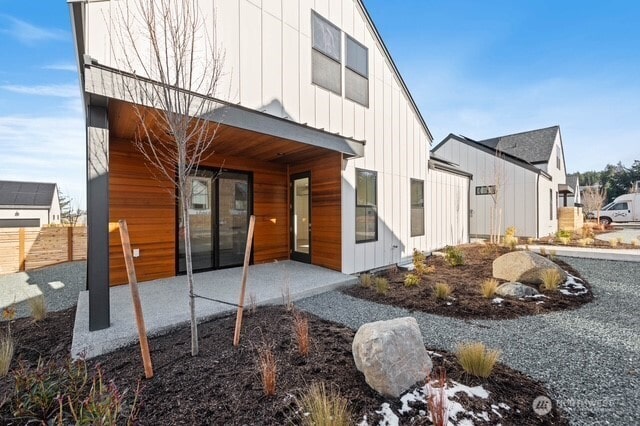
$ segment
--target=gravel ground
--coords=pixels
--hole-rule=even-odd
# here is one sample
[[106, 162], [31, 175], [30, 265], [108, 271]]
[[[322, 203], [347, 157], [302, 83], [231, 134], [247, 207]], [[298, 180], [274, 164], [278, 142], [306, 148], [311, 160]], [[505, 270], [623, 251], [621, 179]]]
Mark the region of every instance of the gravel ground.
[[30, 316], [30, 310], [27, 299], [43, 294], [45, 298], [48, 311], [56, 311], [63, 310], [76, 305], [78, 300], [78, 293], [85, 289], [86, 261], [77, 261], [64, 263], [25, 272], [14, 273], [0, 276], [0, 309], [15, 303], [17, 318]]
[[357, 330], [363, 323], [409, 315], [415, 317], [420, 325], [426, 345], [453, 351], [458, 343], [466, 341], [482, 341], [491, 347], [500, 348], [503, 352], [503, 361], [508, 365], [546, 383], [560, 406], [569, 413], [572, 423], [578, 425], [636, 425], [640, 415], [640, 316], [640, 263], [568, 258], [563, 258], [589, 281], [594, 291], [595, 301], [577, 310], [500, 321], [478, 320], [468, 321], [414, 312], [353, 298], [338, 292], [332, 292], [306, 299], [295, 304], [300, 308], [326, 319], [338, 322]]

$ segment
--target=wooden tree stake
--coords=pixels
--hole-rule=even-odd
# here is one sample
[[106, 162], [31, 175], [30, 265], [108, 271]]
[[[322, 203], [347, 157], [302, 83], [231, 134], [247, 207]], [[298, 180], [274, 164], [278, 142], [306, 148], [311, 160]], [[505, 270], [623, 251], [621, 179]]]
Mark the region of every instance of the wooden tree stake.
[[240, 341], [240, 334], [242, 323], [243, 310], [245, 298], [246, 283], [248, 275], [248, 270], [252, 244], [255, 222], [255, 216], [251, 215], [250, 219], [246, 245], [243, 269], [241, 289], [236, 320], [235, 328], [233, 345], [237, 347]]
[[138, 331], [141, 350], [145, 373], [145, 377], [149, 379], [153, 377], [153, 368], [149, 350], [145, 324], [139, 294], [133, 258], [128, 230], [126, 220], [120, 220], [118, 222], [128, 278], [131, 290], [135, 316]]

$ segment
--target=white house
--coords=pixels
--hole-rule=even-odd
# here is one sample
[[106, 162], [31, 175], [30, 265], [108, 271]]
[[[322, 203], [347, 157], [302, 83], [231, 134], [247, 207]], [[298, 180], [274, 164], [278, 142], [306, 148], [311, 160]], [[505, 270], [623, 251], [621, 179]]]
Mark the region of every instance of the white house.
[[[468, 239], [468, 230], [447, 226], [447, 233], [434, 237], [441, 227], [432, 221], [437, 217], [448, 217], [435, 209], [440, 200], [436, 183], [455, 184], [429, 173], [428, 164], [432, 136], [390, 54], [361, 0], [205, 0], [198, 2], [207, 32], [199, 33], [225, 53], [217, 93], [200, 93], [218, 106], [206, 116], [212, 127], [219, 126], [214, 155], [199, 165], [200, 173], [192, 178], [192, 241], [195, 269], [215, 269], [241, 264], [249, 214], [256, 215], [253, 260], [254, 264], [290, 258], [350, 274], [399, 263], [416, 249], [425, 251]], [[145, 75], [142, 65], [136, 71], [122, 65], [125, 54], [117, 36], [130, 1], [100, 1], [70, 0], [81, 85], [87, 112], [89, 248], [88, 283], [91, 298], [108, 297], [108, 286], [126, 283], [126, 273], [116, 237], [109, 238], [108, 222], [126, 217], [133, 242], [141, 252], [135, 264], [139, 280], [173, 276], [184, 269], [184, 255], [174, 197], [158, 186], [133, 145], [136, 105], [152, 111], [155, 105], [117, 89], [138, 76], [148, 77], [146, 84], [158, 84], [154, 75]], [[459, 182], [453, 205], [465, 222], [466, 186]], [[149, 45], [142, 36], [132, 41], [145, 57]], [[108, 317], [103, 317], [91, 327], [108, 327]], [[128, 28], [137, 35], [134, 19]]]
[[61, 214], [57, 185], [53, 183], [21, 182], [11, 181], [0, 181], [0, 228], [24, 228], [29, 227], [36, 228], [53, 224], [60, 224]]
[[491, 232], [491, 211], [497, 207], [502, 209], [503, 215], [499, 232], [503, 235], [507, 227], [515, 226], [517, 235], [535, 237], [547, 236], [557, 231], [557, 211], [561, 194], [569, 190], [566, 185], [566, 170], [562, 140], [559, 125], [547, 128], [530, 131], [478, 141], [466, 137], [451, 134], [433, 149], [433, 153], [440, 157], [458, 164], [461, 169], [472, 174], [470, 205], [470, 232], [472, 236], [488, 236]]

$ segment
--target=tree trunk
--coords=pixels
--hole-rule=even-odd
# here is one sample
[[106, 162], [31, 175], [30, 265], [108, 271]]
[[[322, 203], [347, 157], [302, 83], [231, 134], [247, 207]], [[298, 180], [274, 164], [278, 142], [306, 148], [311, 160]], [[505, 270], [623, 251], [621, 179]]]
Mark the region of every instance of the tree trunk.
[[186, 194], [186, 183], [181, 183], [182, 190], [180, 190], [180, 194], [182, 209], [182, 219], [184, 227], [185, 258], [188, 284], [189, 300], [191, 335], [191, 350], [192, 356], [197, 356], [199, 352], [197, 322], [195, 310], [195, 305], [194, 284], [190, 233], [190, 221], [188, 211], [188, 206]]

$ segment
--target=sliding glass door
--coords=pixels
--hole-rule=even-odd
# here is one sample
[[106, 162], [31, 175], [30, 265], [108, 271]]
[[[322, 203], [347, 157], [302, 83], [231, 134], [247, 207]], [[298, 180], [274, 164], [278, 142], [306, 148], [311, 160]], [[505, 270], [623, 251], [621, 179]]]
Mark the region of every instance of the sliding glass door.
[[[252, 198], [250, 174], [245, 173], [222, 171], [216, 176], [217, 171], [205, 170], [200, 169], [197, 174], [188, 178], [188, 188], [191, 193], [189, 200], [190, 235], [194, 270], [206, 270], [240, 265], [243, 263]], [[186, 272], [184, 237], [184, 227], [178, 213], [178, 272]], [[181, 213], [181, 205], [177, 211]]]

